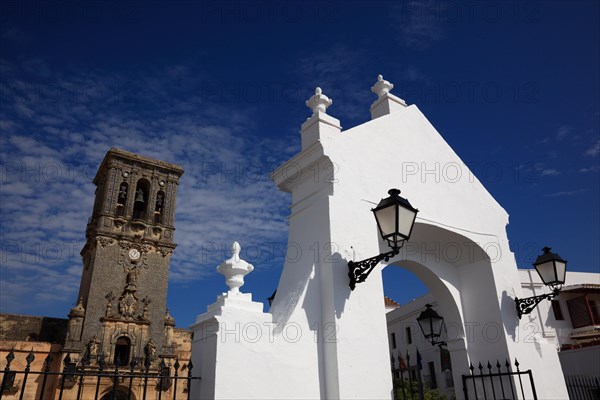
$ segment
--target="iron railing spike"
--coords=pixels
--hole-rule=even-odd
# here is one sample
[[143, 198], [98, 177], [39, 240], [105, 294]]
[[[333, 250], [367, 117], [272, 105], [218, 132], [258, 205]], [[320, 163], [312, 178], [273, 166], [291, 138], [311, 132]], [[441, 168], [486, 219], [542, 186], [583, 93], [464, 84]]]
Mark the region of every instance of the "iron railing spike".
[[26, 359], [27, 363], [26, 368], [29, 368], [31, 364], [35, 359], [35, 356], [33, 352], [33, 347], [27, 356]]
[[6, 357], [7, 363], [6, 369], [7, 368], [8, 368], [15, 357], [13, 349], [11, 349], [9, 353], [8, 353]]

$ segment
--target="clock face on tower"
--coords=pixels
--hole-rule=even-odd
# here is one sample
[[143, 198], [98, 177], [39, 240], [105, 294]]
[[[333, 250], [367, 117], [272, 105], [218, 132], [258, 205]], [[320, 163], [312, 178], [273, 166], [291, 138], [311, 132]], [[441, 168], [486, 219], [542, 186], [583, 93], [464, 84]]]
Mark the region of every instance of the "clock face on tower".
[[140, 251], [137, 249], [133, 248], [129, 250], [129, 258], [134, 261], [138, 260], [140, 257]]

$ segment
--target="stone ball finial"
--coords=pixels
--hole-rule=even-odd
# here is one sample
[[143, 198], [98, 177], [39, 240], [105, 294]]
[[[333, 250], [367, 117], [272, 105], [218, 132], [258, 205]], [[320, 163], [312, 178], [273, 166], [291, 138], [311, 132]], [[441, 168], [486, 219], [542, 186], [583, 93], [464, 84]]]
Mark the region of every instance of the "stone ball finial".
[[232, 246], [232, 257], [226, 260], [217, 267], [217, 272], [225, 276], [227, 285], [231, 294], [239, 294], [239, 289], [244, 283], [244, 276], [253, 271], [254, 267], [250, 264], [240, 258], [241, 245], [237, 242], [234, 242]]
[[394, 85], [388, 81], [387, 81], [383, 79], [383, 75], [379, 74], [377, 78], [377, 81], [371, 89], [373, 93], [377, 94], [378, 97], [381, 97], [390, 92], [391, 89], [393, 89]]
[[326, 95], [322, 94], [322, 90], [320, 87], [316, 87], [314, 95], [310, 97], [310, 99], [306, 101], [306, 106], [312, 110], [314, 116], [318, 112], [326, 113], [326, 109], [333, 103], [333, 100], [327, 97]]

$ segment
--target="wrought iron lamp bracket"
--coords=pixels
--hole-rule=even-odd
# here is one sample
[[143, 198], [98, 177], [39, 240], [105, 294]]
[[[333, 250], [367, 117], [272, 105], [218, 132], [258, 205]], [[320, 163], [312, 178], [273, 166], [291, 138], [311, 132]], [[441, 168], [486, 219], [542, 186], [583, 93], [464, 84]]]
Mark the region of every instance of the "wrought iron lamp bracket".
[[557, 296], [560, 292], [560, 288], [554, 288], [552, 292], [546, 294], [520, 299], [515, 297], [515, 302], [519, 319], [525, 314], [530, 314], [533, 310], [539, 303], [545, 299], [550, 300]]
[[350, 279], [349, 287], [353, 291], [358, 283], [364, 282], [377, 264], [383, 260], [388, 261], [392, 257], [398, 254], [404, 243], [403, 241], [398, 247], [394, 247], [391, 251], [360, 261], [349, 261], [348, 264], [349, 271], [348, 275]]

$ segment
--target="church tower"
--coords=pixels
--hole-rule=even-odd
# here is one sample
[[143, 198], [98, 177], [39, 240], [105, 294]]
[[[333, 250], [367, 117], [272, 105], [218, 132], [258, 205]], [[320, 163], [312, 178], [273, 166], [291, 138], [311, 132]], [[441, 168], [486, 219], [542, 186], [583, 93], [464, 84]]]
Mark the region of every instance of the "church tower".
[[139, 362], [173, 357], [174, 352], [172, 338], [175, 323], [166, 306], [167, 287], [170, 258], [176, 246], [174, 242], [174, 217], [178, 182], [184, 170], [179, 166], [121, 150], [112, 147], [105, 156], [93, 181], [96, 186], [94, 207], [86, 229], [86, 243], [82, 250], [83, 270], [77, 304], [70, 312], [67, 339], [64, 351], [68, 351], [93, 365], [101, 356], [107, 364], [127, 365], [134, 359]]

